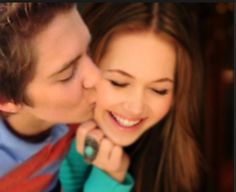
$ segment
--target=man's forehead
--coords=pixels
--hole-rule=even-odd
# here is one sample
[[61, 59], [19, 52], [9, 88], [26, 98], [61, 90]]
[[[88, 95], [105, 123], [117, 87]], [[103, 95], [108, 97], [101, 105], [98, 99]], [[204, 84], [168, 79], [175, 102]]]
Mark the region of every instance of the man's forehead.
[[91, 36], [86, 26], [75, 8], [64, 14], [57, 15], [47, 27], [40, 33], [36, 36], [33, 42], [37, 56], [37, 62], [40, 66], [37, 67], [47, 68], [46, 71], [53, 73], [64, 65], [71, 62], [75, 58], [81, 54], [87, 51], [88, 45], [91, 39]]

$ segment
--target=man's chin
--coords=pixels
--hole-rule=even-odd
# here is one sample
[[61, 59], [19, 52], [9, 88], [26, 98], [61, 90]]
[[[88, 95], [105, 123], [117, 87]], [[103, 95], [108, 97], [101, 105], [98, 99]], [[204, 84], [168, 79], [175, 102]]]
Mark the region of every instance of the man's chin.
[[94, 113], [93, 112], [89, 112], [89, 113], [83, 116], [83, 118], [80, 118], [77, 123], [83, 123], [87, 121], [95, 119], [94, 118]]

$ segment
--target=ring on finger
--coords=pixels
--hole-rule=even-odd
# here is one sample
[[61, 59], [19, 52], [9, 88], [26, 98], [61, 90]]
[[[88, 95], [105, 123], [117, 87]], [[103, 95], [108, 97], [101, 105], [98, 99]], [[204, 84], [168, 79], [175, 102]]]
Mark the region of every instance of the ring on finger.
[[84, 158], [87, 163], [91, 163], [96, 157], [98, 152], [99, 146], [98, 142], [93, 138], [91, 136], [87, 136], [85, 139], [85, 141], [83, 155]]

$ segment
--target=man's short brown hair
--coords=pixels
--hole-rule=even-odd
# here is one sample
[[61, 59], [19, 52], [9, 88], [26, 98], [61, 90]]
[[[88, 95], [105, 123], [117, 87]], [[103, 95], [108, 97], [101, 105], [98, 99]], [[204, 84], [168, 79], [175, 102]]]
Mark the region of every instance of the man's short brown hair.
[[10, 100], [16, 103], [20, 103], [25, 101], [24, 94], [27, 83], [31, 80], [34, 75], [34, 67], [37, 60], [37, 55], [32, 44], [32, 38], [36, 35], [46, 27], [54, 17], [57, 14], [66, 11], [70, 10], [74, 5], [73, 3], [0, 3], [0, 101], [5, 100]]

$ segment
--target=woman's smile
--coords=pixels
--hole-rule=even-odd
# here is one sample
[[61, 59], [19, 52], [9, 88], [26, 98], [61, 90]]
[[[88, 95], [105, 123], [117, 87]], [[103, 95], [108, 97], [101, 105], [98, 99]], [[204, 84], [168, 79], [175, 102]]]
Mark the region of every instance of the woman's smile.
[[111, 120], [114, 124], [115, 122], [115, 126], [120, 129], [126, 131], [133, 131], [139, 128], [142, 124], [144, 119], [142, 118], [137, 119], [127, 118], [123, 116], [116, 114], [118, 113], [108, 112]]

